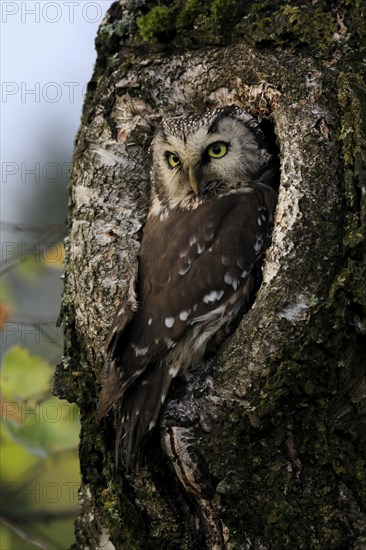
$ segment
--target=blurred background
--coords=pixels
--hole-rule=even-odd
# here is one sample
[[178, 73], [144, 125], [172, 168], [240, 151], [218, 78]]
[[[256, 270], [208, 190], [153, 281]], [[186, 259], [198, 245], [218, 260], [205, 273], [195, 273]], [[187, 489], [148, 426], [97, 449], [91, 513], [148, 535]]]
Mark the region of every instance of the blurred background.
[[1, 481], [0, 550], [45, 549], [67, 549], [73, 542], [73, 525], [78, 509], [77, 495], [79, 484], [78, 452], [79, 423], [77, 407], [53, 397], [50, 389], [55, 365], [61, 360], [63, 347], [62, 330], [57, 325], [62, 289], [63, 239], [66, 233], [67, 185], [75, 135], [78, 129], [85, 90], [92, 73], [95, 58], [94, 41], [99, 25], [113, 0], [81, 1], [1, 1], [1, 11], [1, 265], [0, 291], [1, 367], [0, 392], [1, 415], [0, 436], [1, 440], [0, 471]]

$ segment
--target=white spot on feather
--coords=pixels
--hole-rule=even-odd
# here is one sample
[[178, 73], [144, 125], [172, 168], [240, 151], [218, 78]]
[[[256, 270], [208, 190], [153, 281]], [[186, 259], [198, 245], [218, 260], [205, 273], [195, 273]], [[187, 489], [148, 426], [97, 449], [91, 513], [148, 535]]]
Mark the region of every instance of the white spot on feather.
[[166, 317], [164, 321], [165, 324], [167, 328], [172, 328], [174, 326], [175, 320], [173, 317]]
[[224, 276], [224, 280], [226, 284], [231, 285], [233, 281], [233, 277], [231, 276], [229, 272], [227, 272]]
[[172, 378], [176, 377], [179, 371], [179, 365], [177, 366], [170, 366], [169, 370], [169, 374]]
[[241, 269], [245, 268], [244, 267], [244, 259], [243, 257], [239, 257], [237, 260], [237, 266]]
[[182, 276], [186, 274], [190, 268], [190, 265], [186, 265], [188, 266], [184, 266], [179, 269], [179, 274]]
[[224, 293], [224, 291], [222, 290], [218, 291], [214, 290], [207, 294], [203, 297], [203, 302], [207, 304], [209, 303], [213, 303], [219, 300], [220, 300]]
[[189, 314], [188, 311], [182, 311], [181, 313], [180, 311], [179, 318], [180, 320], [185, 321], [187, 320]]
[[138, 357], [139, 356], [143, 356], [147, 354], [148, 350], [148, 346], [143, 348], [139, 348], [138, 346], [132, 345], [135, 351], [135, 355]]
[[254, 249], [256, 254], [258, 254], [260, 251], [263, 245], [263, 240], [261, 236], [258, 236], [256, 241], [254, 245]]
[[148, 320], [148, 324], [149, 326], [152, 324], [152, 320], [151, 316]]
[[164, 339], [164, 341], [166, 345], [168, 348], [169, 349], [174, 348], [176, 345], [176, 341], [175, 343], [172, 339], [168, 338], [166, 339]]
[[224, 277], [224, 279], [225, 283], [232, 286], [235, 291], [239, 285], [239, 281], [231, 275], [229, 274], [231, 273], [227, 272]]

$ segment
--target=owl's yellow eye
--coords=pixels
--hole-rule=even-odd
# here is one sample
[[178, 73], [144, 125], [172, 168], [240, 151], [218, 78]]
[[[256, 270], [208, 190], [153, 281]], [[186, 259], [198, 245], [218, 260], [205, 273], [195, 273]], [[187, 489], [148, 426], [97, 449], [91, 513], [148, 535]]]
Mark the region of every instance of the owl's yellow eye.
[[171, 168], [175, 168], [176, 167], [180, 164], [180, 160], [178, 156], [174, 153], [167, 153], [167, 157], [168, 163]]
[[213, 143], [208, 149], [207, 152], [210, 158], [221, 158], [223, 157], [227, 154], [228, 150], [228, 145], [222, 142], [215, 142], [217, 143]]

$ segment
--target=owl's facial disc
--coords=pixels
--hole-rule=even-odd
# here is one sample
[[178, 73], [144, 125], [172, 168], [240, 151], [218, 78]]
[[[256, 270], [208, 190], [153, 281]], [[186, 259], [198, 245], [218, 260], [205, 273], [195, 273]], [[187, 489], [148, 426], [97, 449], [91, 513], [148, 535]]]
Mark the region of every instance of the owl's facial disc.
[[[216, 163], [226, 156], [229, 150], [229, 142], [215, 141], [206, 146], [199, 158], [195, 158], [193, 154], [191, 159], [187, 158], [182, 162], [178, 153], [167, 150], [165, 153], [166, 162], [170, 170], [180, 178], [184, 184], [188, 182], [189, 186], [195, 195], [199, 195], [201, 190], [200, 185], [205, 183], [204, 177], [207, 170], [207, 165], [211, 163]], [[196, 161], [191, 161], [193, 157]]]
[[271, 156], [259, 147], [256, 135], [245, 125], [254, 119], [238, 108], [220, 108], [201, 117], [196, 115], [166, 119], [156, 133], [153, 144], [153, 173], [154, 189], [163, 205], [175, 206], [184, 203], [204, 200], [229, 192], [233, 189], [244, 188], [264, 168]]

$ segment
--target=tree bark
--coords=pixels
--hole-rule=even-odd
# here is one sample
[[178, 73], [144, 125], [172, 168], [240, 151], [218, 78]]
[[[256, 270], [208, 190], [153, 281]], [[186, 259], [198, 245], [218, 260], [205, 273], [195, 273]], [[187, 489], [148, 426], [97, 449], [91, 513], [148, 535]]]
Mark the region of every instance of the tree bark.
[[[55, 392], [80, 406], [82, 422], [80, 453], [82, 484], [80, 491], [81, 513], [76, 525], [75, 549], [205, 548], [250, 549], [366, 549], [365, 395], [366, 391], [364, 336], [366, 331], [365, 299], [366, 95], [364, 64], [366, 49], [366, 10], [361, 1], [308, 2], [278, 0], [259, 2], [179, 0], [157, 10], [155, 1], [118, 1], [110, 8], [97, 37], [98, 58], [85, 102], [82, 123], [77, 138], [71, 178], [68, 249], [62, 315], [66, 338], [65, 358], [56, 373]], [[94, 417], [103, 360], [103, 343], [119, 300], [128, 300], [129, 285], [135, 274], [141, 233], [149, 202], [149, 146], [154, 128], [162, 116], [178, 115], [224, 104], [238, 104], [262, 120], [268, 134], [276, 137], [281, 163], [281, 177], [274, 233], [263, 270], [263, 281], [254, 305], [218, 353], [174, 385], [159, 424], [149, 441], [145, 462], [131, 477], [115, 469], [114, 460], [116, 415], [111, 414], [97, 428]]]

